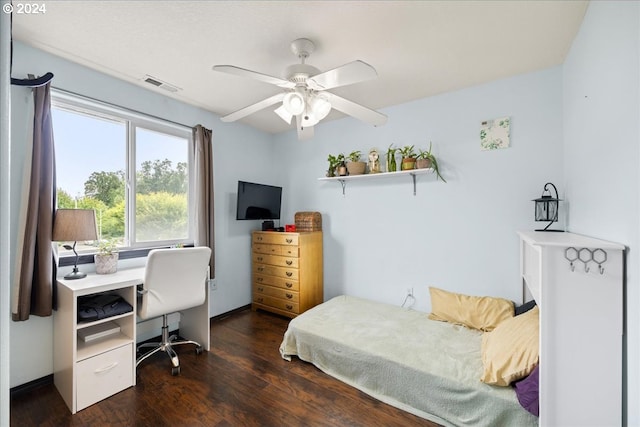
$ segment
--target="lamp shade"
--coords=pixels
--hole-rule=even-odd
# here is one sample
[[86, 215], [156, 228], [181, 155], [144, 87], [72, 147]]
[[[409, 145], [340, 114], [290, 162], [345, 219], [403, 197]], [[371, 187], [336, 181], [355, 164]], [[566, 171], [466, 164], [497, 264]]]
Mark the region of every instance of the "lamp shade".
[[57, 209], [55, 216], [52, 241], [72, 241], [95, 240], [98, 238], [95, 214], [95, 211], [91, 209]]
[[323, 120], [330, 112], [332, 107], [330, 103], [325, 96], [320, 94], [316, 94], [310, 101], [310, 105], [314, 115], [318, 121]]
[[291, 125], [292, 116], [293, 117], [291, 113], [289, 113], [289, 112], [284, 105], [281, 105], [281, 106], [274, 110], [274, 112], [286, 122]]
[[294, 116], [300, 114], [304, 111], [305, 107], [305, 102], [303, 97], [300, 93], [296, 92], [291, 92], [286, 94], [283, 100], [283, 104], [286, 109], [290, 114]]

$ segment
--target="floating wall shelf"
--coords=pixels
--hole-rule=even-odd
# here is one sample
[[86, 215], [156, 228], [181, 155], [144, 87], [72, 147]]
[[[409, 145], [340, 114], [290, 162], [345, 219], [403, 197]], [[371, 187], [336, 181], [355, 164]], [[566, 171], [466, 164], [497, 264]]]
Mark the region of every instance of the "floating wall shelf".
[[404, 176], [411, 176], [413, 184], [413, 194], [416, 195], [416, 176], [421, 175], [431, 174], [434, 172], [433, 168], [426, 168], [424, 169], [417, 169], [393, 172], [387, 172], [370, 174], [354, 175], [331, 177], [324, 177], [317, 179], [320, 181], [337, 181], [341, 183], [344, 196], [345, 192], [346, 181], [352, 181], [376, 179], [388, 178], [392, 178]]

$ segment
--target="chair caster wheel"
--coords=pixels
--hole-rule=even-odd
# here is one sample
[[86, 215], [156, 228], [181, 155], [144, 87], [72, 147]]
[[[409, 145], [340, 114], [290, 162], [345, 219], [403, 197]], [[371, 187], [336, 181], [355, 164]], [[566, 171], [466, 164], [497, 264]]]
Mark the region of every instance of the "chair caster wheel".
[[171, 375], [176, 376], [180, 374], [180, 366], [176, 366], [178, 367], [172, 367]]
[[202, 346], [197, 346], [195, 349], [196, 355], [201, 355], [203, 353], [203, 349]]

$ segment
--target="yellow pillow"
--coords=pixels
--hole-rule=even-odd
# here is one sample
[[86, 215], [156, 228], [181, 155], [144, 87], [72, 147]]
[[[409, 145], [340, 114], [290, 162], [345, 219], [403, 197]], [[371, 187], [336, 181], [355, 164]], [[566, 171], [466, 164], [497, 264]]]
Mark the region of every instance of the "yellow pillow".
[[481, 381], [485, 383], [500, 386], [508, 386], [514, 381], [525, 377], [531, 373], [539, 361], [539, 309], [537, 306], [527, 312], [503, 322], [494, 331], [483, 334], [481, 351], [482, 355], [483, 369]]
[[503, 321], [513, 317], [514, 315], [514, 307], [513, 302], [500, 298], [470, 296], [449, 292], [438, 288], [430, 287], [432, 312], [429, 314], [429, 318], [433, 320], [445, 321], [456, 324], [460, 324], [471, 328], [486, 331], [491, 331]]

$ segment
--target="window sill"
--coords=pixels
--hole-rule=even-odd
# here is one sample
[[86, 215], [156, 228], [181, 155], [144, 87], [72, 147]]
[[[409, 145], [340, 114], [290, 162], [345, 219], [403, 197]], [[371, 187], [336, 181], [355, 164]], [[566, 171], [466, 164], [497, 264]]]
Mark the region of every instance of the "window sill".
[[[162, 247], [154, 247], [150, 248], [138, 249], [124, 250], [118, 251], [119, 256], [119, 260], [121, 260], [146, 257], [151, 249], [155, 249], [170, 248], [167, 246]], [[60, 257], [58, 265], [59, 267], [74, 266], [75, 262], [75, 255]], [[78, 256], [78, 265], [87, 264], [94, 264], [94, 254], [84, 254]], [[194, 245], [185, 245], [185, 247], [190, 247]]]

